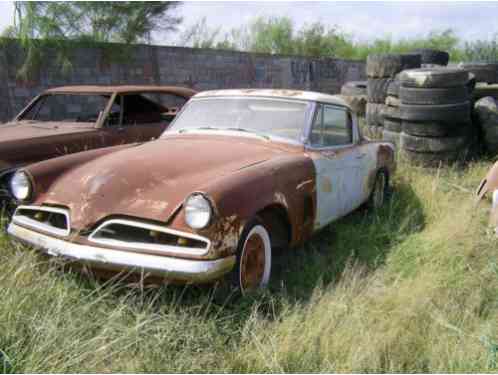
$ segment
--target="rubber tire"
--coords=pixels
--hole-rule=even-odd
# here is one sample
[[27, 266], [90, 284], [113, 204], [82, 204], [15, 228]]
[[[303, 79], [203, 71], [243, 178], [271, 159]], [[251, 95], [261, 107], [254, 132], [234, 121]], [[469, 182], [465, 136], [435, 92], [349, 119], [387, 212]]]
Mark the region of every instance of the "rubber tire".
[[398, 133], [402, 131], [402, 123], [400, 119], [385, 118], [384, 121], [384, 129], [391, 132], [396, 132]]
[[497, 99], [490, 97], [485, 97], [478, 100], [474, 105], [474, 113], [477, 120], [478, 124], [482, 126], [488, 123], [494, 123], [498, 124], [498, 106]]
[[382, 132], [382, 139], [385, 141], [391, 142], [395, 145], [397, 149], [400, 147], [401, 137], [401, 133], [399, 132], [390, 131], [385, 128], [384, 128]]
[[390, 78], [369, 78], [367, 86], [367, 96], [368, 102], [373, 103], [380, 103], [384, 104], [387, 96], [387, 90], [388, 86], [392, 79]]
[[485, 97], [492, 97], [496, 99], [498, 99], [498, 84], [489, 85], [487, 84], [477, 83], [472, 93], [472, 99], [475, 101]]
[[407, 150], [415, 152], [428, 153], [436, 153], [457, 151], [469, 145], [470, 141], [470, 137], [467, 135], [452, 137], [422, 137], [409, 135], [403, 132], [401, 135], [401, 141], [400, 146], [403, 150]]
[[346, 102], [357, 115], [364, 116], [366, 112], [366, 107], [367, 101], [366, 96], [348, 96], [344, 95], [340, 94], [342, 95], [337, 95]]
[[498, 107], [497, 100], [491, 97], [486, 97], [479, 100], [475, 103], [474, 110], [476, 121], [481, 131], [483, 145], [487, 152], [494, 155], [498, 152]]
[[372, 78], [386, 78], [393, 77], [402, 70], [420, 67], [421, 63], [421, 59], [420, 55], [414, 54], [371, 54], [367, 56], [366, 71], [367, 77]]
[[[367, 207], [372, 210], [377, 210], [381, 208], [388, 199], [389, 189], [389, 174], [385, 170], [381, 169], [377, 173], [375, 179], [374, 185], [371, 193], [367, 202]], [[380, 178], [384, 178], [384, 182], [382, 192], [382, 201], [379, 206], [379, 201], [376, 201], [376, 195], [375, 197], [376, 189], [380, 186], [378, 186], [381, 182]]]
[[383, 125], [383, 119], [382, 112], [385, 106], [385, 104], [372, 103], [367, 103], [366, 108], [366, 121], [368, 126], [373, 126], [382, 127]]
[[459, 151], [446, 152], [434, 153], [427, 153], [415, 152], [408, 150], [402, 150], [400, 154], [401, 158], [407, 160], [410, 164], [417, 165], [425, 167], [436, 168], [442, 165], [442, 166], [453, 164], [459, 161], [462, 161], [466, 159], [465, 154]]
[[477, 63], [459, 63], [458, 67], [467, 71], [471, 72], [475, 77], [476, 82], [482, 82], [486, 83], [491, 84], [497, 83], [498, 63]]
[[432, 49], [424, 48], [419, 48], [421, 49], [416, 49], [410, 52], [412, 53], [421, 55], [421, 64], [427, 64], [443, 66], [447, 66], [449, 61], [449, 53], [444, 51]]
[[399, 106], [401, 103], [399, 98], [391, 96], [388, 95], [386, 98], [385, 103], [387, 106], [394, 107], [399, 107]]
[[386, 104], [382, 110], [383, 121], [384, 120], [387, 118], [390, 119], [395, 119], [399, 121], [401, 121], [401, 112], [399, 107], [387, 106]]
[[433, 122], [435, 121], [467, 123], [471, 121], [471, 107], [469, 101], [456, 104], [434, 105], [418, 105], [402, 104], [400, 105], [401, 119], [418, 122], [428, 121]]
[[405, 104], [422, 105], [439, 105], [459, 103], [465, 102], [469, 100], [468, 90], [466, 86], [456, 86], [458, 87], [446, 88], [425, 88], [403, 87], [400, 88], [399, 96], [401, 103]]
[[409, 87], [428, 88], [442, 88], [463, 86], [469, 81], [469, 73], [466, 71], [461, 69], [443, 68], [424, 68], [418, 69], [406, 70], [400, 73], [399, 78], [401, 82], [401, 86]]
[[399, 79], [395, 78], [389, 82], [387, 89], [387, 94], [388, 96], [397, 97], [395, 98], [399, 97], [400, 83]]
[[343, 95], [350, 96], [366, 96], [367, 94], [367, 81], [349, 81], [351, 82], [347, 82], [342, 86], [341, 90], [341, 94]]
[[[231, 283], [232, 287], [239, 293], [243, 295], [249, 291], [244, 291], [241, 284], [240, 275], [240, 271], [242, 255], [243, 249], [248, 236], [255, 227], [260, 226], [264, 228], [267, 233], [269, 238], [270, 235], [259, 218], [254, 218], [249, 221], [245, 226], [239, 239], [236, 254], [236, 264], [234, 269], [231, 275]], [[269, 267], [269, 271], [265, 270], [265, 273], [269, 274], [263, 277], [267, 279], [263, 281], [264, 285], [261, 285], [260, 288], [265, 287], [268, 283], [269, 279], [271, 275], [271, 243], [270, 241]]]
[[476, 87], [477, 82], [475, 78], [475, 75], [471, 73], [469, 73], [469, 79], [465, 86], [466, 86], [469, 96], [472, 96], [474, 91]]
[[462, 124], [454, 122], [453, 123], [441, 122], [416, 122], [406, 121], [402, 120], [401, 124], [401, 128], [404, 133], [415, 136], [426, 137], [449, 137], [469, 133], [471, 125], [470, 123], [465, 124], [465, 123]]

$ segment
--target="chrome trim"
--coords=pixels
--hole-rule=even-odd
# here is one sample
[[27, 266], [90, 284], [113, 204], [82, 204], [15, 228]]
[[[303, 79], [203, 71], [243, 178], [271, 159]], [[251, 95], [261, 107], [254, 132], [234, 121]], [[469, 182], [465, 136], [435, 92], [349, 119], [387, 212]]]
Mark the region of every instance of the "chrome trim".
[[38, 233], [12, 223], [8, 226], [8, 233], [15, 238], [39, 249], [51, 256], [59, 256], [75, 260], [82, 263], [93, 265], [97, 268], [101, 268], [119, 271], [127, 271], [142, 272], [152, 275], [187, 282], [206, 282], [216, 280], [233, 269], [236, 259], [234, 255], [214, 260], [191, 260], [145, 254], [133, 252], [109, 249], [77, 244]]
[[[92, 232], [88, 238], [89, 241], [103, 245], [126, 248], [128, 249], [153, 251], [162, 254], [194, 255], [201, 256], [206, 254], [211, 246], [211, 241], [207, 238], [190, 233], [183, 232], [157, 225], [144, 223], [125, 219], [113, 219], [104, 222], [96, 229]], [[196, 248], [155, 244], [148, 244], [137, 242], [128, 242], [116, 240], [96, 239], [95, 236], [101, 229], [113, 224], [118, 224], [156, 231], [200, 241], [204, 242], [208, 245], [204, 248]]]
[[[15, 223], [26, 227], [64, 237], [69, 235], [71, 226], [70, 221], [69, 210], [61, 208], [45, 206], [38, 206], [22, 205], [16, 208], [12, 221]], [[29, 210], [39, 212], [39, 211], [56, 213], [64, 215], [66, 219], [67, 227], [65, 230], [60, 229], [40, 222], [18, 214], [19, 210]]]

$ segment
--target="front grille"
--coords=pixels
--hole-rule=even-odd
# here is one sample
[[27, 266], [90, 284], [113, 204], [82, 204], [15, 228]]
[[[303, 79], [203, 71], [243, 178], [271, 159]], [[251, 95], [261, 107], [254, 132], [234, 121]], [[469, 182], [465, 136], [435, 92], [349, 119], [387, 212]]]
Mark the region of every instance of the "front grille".
[[13, 222], [22, 226], [52, 234], [59, 236], [68, 236], [70, 233], [70, 225], [69, 212], [67, 209], [47, 206], [19, 206], [16, 211], [13, 217]]
[[137, 251], [143, 250], [160, 254], [185, 254], [204, 255], [208, 250], [210, 245], [210, 241], [203, 237], [194, 234], [181, 232], [160, 226], [131, 220], [119, 219], [114, 219], [105, 222], [94, 231], [89, 237], [89, 241], [105, 245], [124, 248], [128, 248]]

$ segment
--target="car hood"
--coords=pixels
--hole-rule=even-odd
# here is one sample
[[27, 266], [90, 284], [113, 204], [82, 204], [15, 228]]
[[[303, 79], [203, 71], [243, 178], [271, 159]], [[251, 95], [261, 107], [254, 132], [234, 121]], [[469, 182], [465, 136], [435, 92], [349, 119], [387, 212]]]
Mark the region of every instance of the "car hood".
[[46, 193], [39, 197], [36, 203], [48, 203], [70, 207], [72, 227], [78, 229], [88, 228], [109, 215], [122, 215], [166, 222], [190, 193], [201, 190], [205, 186], [220, 177], [260, 163], [289, 151], [281, 147], [277, 147], [271, 142], [234, 136], [177, 135], [171, 136], [135, 147], [126, 148], [102, 156], [71, 169], [54, 180]]
[[36, 138], [57, 136], [65, 134], [84, 132], [95, 130], [94, 124], [78, 123], [43, 122], [25, 121], [20, 122], [11, 122], [0, 125], [0, 143], [20, 141]]

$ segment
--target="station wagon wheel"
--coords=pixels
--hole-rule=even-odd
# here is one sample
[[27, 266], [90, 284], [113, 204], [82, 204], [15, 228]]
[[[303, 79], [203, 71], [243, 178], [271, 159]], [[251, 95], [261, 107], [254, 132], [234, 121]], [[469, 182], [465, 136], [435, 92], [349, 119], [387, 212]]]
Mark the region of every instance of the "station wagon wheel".
[[386, 171], [380, 170], [376, 176], [375, 182], [369, 201], [369, 207], [373, 209], [378, 209], [382, 207], [387, 197], [388, 189], [388, 177]]
[[266, 286], [269, 281], [271, 269], [271, 245], [269, 233], [264, 226], [259, 220], [255, 219], [250, 222], [244, 230], [239, 242], [237, 256], [237, 265], [234, 274], [234, 283], [237, 289], [243, 294]]

